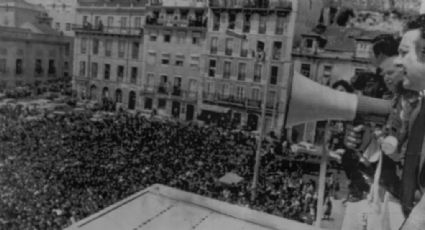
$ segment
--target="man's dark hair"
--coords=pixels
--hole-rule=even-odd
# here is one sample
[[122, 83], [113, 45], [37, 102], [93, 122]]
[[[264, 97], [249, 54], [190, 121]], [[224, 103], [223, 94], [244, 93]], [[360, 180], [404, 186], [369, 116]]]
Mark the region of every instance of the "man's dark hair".
[[405, 30], [412, 30], [419, 29], [421, 30], [422, 38], [425, 38], [425, 14], [422, 14], [415, 17], [409, 19], [405, 26]]
[[381, 34], [376, 37], [372, 40], [373, 46], [372, 48], [375, 56], [376, 57], [380, 55], [384, 55], [390, 57], [399, 55], [398, 54], [398, 47], [400, 42], [400, 38], [397, 38], [390, 34]]
[[350, 83], [344, 80], [338, 80], [340, 81], [336, 81], [332, 86], [333, 89], [338, 88], [336, 87], [342, 86], [345, 90], [346, 92], [353, 93], [354, 91], [353, 87], [350, 84]]

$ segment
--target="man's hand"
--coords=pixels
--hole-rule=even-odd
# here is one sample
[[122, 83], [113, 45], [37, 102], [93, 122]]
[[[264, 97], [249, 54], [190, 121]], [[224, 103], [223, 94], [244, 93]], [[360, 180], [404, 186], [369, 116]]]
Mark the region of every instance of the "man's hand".
[[[364, 140], [365, 134], [367, 130], [368, 130], [366, 126], [362, 125], [359, 125], [354, 127], [352, 126], [347, 126], [344, 143], [347, 148], [355, 150], [359, 150], [370, 141], [371, 140]], [[367, 143], [363, 143], [366, 141]]]

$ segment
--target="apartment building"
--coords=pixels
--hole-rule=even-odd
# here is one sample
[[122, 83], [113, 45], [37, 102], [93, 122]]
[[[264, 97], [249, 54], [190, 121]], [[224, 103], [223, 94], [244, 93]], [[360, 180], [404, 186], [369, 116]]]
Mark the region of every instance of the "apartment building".
[[68, 77], [71, 75], [72, 61], [72, 39], [61, 35], [50, 27], [50, 19], [42, 8], [38, 8], [36, 5], [30, 4], [22, 0], [15, 1], [5, 1], [0, 3], [0, 14], [2, 18], [0, 25], [0, 90], [30, 84], [39, 84], [57, 78]]
[[265, 100], [266, 112], [265, 127], [266, 131], [278, 131], [282, 127], [284, 115], [284, 106], [286, 98], [287, 78], [290, 73], [292, 46], [297, 8], [297, 1], [275, 0], [277, 1], [210, 1], [209, 18], [204, 58], [205, 66], [202, 72], [202, 107], [200, 118], [206, 120], [217, 119], [226, 114], [230, 119], [234, 127], [243, 128], [250, 130], [258, 130], [263, 103]]
[[142, 82], [143, 66], [144, 66], [143, 51], [144, 36], [143, 27], [145, 20], [145, 1], [140, 1], [122, 0], [113, 2], [100, 0], [96, 1], [90, 0], [80, 0], [77, 9], [77, 13], [76, 24], [73, 28], [75, 32], [74, 67], [74, 87], [81, 98], [90, 98], [96, 100], [107, 98], [117, 103], [124, 108], [132, 110], [141, 108], [140, 90]]
[[147, 13], [144, 34], [144, 56], [146, 60], [144, 70], [145, 71], [142, 91], [143, 97], [143, 110], [148, 111], [154, 109], [160, 111], [164, 115], [188, 121], [195, 120], [199, 110], [198, 105], [198, 101], [199, 97], [198, 88], [201, 82], [201, 72], [202, 54], [204, 50], [207, 30], [207, 22], [208, 6], [205, 0], [174, 1], [166, 1], [160, 2], [152, 1], [146, 9]]

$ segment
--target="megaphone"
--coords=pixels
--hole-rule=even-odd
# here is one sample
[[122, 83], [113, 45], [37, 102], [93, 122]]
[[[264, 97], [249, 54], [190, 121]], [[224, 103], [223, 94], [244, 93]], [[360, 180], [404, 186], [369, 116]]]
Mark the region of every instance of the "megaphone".
[[288, 78], [288, 86], [284, 125], [286, 127], [290, 127], [308, 122], [328, 120], [340, 120], [351, 121], [359, 117], [368, 117], [372, 120], [385, 120], [391, 111], [391, 100], [386, 100], [363, 96], [335, 90], [320, 84], [310, 79], [295, 71]]

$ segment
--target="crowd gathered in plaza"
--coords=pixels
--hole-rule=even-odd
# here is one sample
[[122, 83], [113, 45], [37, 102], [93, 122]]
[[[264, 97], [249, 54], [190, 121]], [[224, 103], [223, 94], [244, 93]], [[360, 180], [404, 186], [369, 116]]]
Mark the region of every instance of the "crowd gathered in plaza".
[[[288, 161], [289, 149], [276, 147], [277, 140], [264, 141], [257, 199], [251, 200], [251, 189], [255, 155], [256, 137], [242, 131], [234, 131], [216, 126], [200, 126], [194, 123], [183, 123], [172, 121], [165, 121], [125, 112], [110, 113], [94, 118], [92, 111], [69, 111], [65, 113], [44, 113], [30, 107], [26, 108], [14, 105], [5, 105], [0, 110], [0, 229], [61, 229], [134, 193], [157, 183], [163, 184], [187, 191], [292, 219], [312, 223], [316, 214], [317, 186], [314, 180], [303, 179], [303, 163], [299, 161]], [[231, 185], [220, 182], [219, 178], [229, 172], [235, 173], [243, 178], [242, 182]], [[338, 190], [337, 181], [329, 180], [327, 192]], [[327, 206], [329, 211], [330, 201]]]

